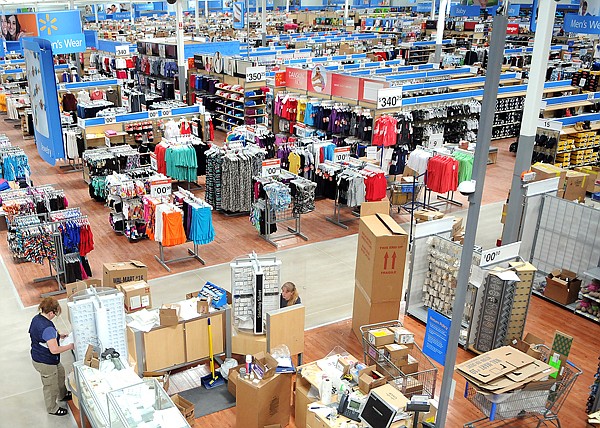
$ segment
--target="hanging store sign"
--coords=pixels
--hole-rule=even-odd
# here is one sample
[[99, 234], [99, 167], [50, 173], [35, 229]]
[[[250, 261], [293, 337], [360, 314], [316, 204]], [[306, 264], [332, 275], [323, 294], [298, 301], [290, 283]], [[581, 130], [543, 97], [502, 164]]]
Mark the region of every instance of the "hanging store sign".
[[396, 87], [390, 88], [379, 89], [377, 95], [377, 109], [381, 109], [394, 108], [401, 106], [402, 94], [402, 87]]
[[81, 52], [86, 51], [86, 46], [85, 35], [83, 34], [80, 13], [77, 9], [72, 11], [64, 11], [40, 13], [37, 14], [37, 28], [39, 36], [51, 42], [53, 54], [63, 54]]
[[515, 259], [519, 256], [521, 241], [517, 242], [490, 249], [482, 252], [480, 264], [480, 267], [483, 267], [498, 263]]
[[334, 162], [339, 163], [348, 162], [350, 158], [350, 148], [349, 146], [347, 147], [338, 147], [334, 148]]
[[578, 13], [574, 14], [567, 14], [564, 19], [564, 25], [563, 27], [565, 32], [581, 33], [586, 34], [600, 34], [600, 0], [586, 0], [580, 2]]
[[262, 168], [261, 177], [269, 177], [279, 175], [281, 171], [281, 159], [269, 159], [262, 162]]
[[245, 2], [232, 2], [233, 14], [233, 27], [236, 29], [243, 29], [245, 26]]
[[168, 180], [159, 180], [151, 182], [150, 186], [151, 196], [159, 198], [169, 196], [171, 195], [172, 189], [171, 180], [167, 179]]
[[264, 66], [259, 66], [255, 67], [247, 67], [246, 70], [246, 83], [260, 82], [264, 81], [266, 78], [266, 67]]

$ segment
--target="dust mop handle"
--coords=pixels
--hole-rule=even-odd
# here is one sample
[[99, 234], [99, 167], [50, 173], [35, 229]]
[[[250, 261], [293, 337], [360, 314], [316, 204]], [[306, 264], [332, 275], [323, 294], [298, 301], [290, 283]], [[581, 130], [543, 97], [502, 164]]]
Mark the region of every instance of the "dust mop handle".
[[215, 372], [214, 365], [213, 344], [212, 338], [212, 334], [211, 321], [210, 317], [207, 318], [208, 326], [209, 346], [210, 365], [210, 369], [213, 376], [214, 377]]

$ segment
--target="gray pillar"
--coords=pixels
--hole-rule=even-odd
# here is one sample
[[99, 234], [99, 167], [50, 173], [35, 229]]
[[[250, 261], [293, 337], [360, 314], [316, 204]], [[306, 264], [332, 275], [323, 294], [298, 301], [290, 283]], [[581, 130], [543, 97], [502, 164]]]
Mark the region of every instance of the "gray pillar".
[[464, 241], [457, 281], [448, 345], [444, 368], [436, 426], [440, 428], [445, 427], [456, 359], [461, 325], [465, 304], [480, 211], [490, 143], [495, 112], [495, 105], [498, 92], [508, 20], [505, 15], [496, 15], [493, 20], [493, 28], [486, 79], [485, 81], [481, 113], [474, 157], [472, 177], [476, 182], [476, 190], [469, 198], [468, 216], [466, 223]]
[[513, 175], [506, 219], [502, 236], [502, 245], [508, 244], [518, 241], [522, 212], [523, 199], [525, 194], [521, 179], [521, 174], [530, 169], [542, 97], [549, 53], [556, 10], [556, 2], [551, 0], [539, 1], [539, 10], [530, 71], [523, 113], [518, 148]]
[[183, 9], [182, 4], [183, 0], [178, 0], [176, 4], [176, 14], [177, 30], [176, 34], [177, 46], [177, 60], [179, 76], [179, 90], [181, 94], [182, 100], [185, 99], [186, 95], [187, 63], [184, 52], [184, 40], [183, 17]]

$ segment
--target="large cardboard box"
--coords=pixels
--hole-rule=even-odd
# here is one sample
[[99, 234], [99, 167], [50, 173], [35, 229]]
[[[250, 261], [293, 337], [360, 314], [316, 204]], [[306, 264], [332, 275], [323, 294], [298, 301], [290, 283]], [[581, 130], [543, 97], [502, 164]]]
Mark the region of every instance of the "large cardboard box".
[[229, 370], [227, 381], [228, 390], [230, 394], [234, 397], [236, 396], [236, 385], [239, 374], [239, 370], [241, 367], [245, 367], [245, 364], [240, 364], [235, 367]]
[[568, 171], [566, 175], [564, 193], [563, 198], [568, 200], [573, 201], [583, 202], [586, 194], [587, 178], [588, 177], [586, 173], [575, 171]]
[[553, 165], [538, 162], [538, 163], [532, 165], [531, 170], [536, 173], [535, 181], [539, 181], [556, 177], [560, 177], [559, 178], [558, 190], [563, 189], [567, 172], [567, 170], [561, 168]]
[[295, 399], [295, 424], [297, 428], [305, 428], [307, 425], [308, 414], [307, 416], [307, 406], [318, 400], [315, 398], [309, 398], [308, 396], [311, 386], [310, 382], [303, 377], [300, 370], [298, 371], [296, 376]]
[[106, 287], [118, 288], [118, 285], [126, 282], [141, 281], [147, 281], [148, 270], [146, 265], [139, 261], [131, 260], [127, 262], [107, 263], [103, 264], [103, 286]]
[[402, 296], [405, 263], [408, 240], [408, 235], [397, 223], [393, 218], [385, 214], [377, 214], [372, 216], [362, 217], [360, 221], [355, 277], [362, 287], [372, 303], [376, 303], [400, 300]]
[[582, 172], [588, 175], [586, 182], [586, 192], [591, 193], [595, 193], [600, 192], [600, 167], [592, 166], [586, 166], [582, 167], [575, 168], [575, 172], [576, 171]]
[[372, 302], [357, 280], [355, 287], [352, 320], [352, 328], [357, 338], [361, 341], [362, 339], [360, 327], [365, 325], [398, 319], [400, 308], [400, 299], [394, 301], [390, 301], [377, 303]]
[[251, 382], [244, 379], [237, 378], [236, 383], [236, 424], [237, 428], [262, 428], [266, 425], [273, 424], [280, 424], [284, 426], [288, 425], [291, 412], [290, 402], [291, 396], [291, 376], [288, 374], [277, 374], [272, 377], [262, 380], [257, 383]]
[[577, 300], [581, 285], [581, 280], [577, 278], [577, 274], [565, 269], [556, 269], [549, 274], [546, 278], [546, 287], [544, 291], [544, 296], [564, 305], [571, 304]]
[[151, 296], [150, 287], [146, 281], [137, 281], [133, 282], [129, 282], [118, 284], [118, 288], [124, 295], [124, 304], [126, 312], [129, 313], [144, 308], [148, 309], [151, 308]]

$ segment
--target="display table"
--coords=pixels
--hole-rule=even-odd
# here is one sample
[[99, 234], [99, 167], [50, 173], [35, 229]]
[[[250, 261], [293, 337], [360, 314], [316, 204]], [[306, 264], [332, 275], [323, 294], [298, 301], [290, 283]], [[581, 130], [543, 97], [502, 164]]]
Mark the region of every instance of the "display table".
[[131, 368], [127, 367], [117, 370], [111, 367], [109, 371], [105, 371], [108, 365], [113, 365], [112, 361], [103, 360], [101, 364], [101, 370], [89, 367], [80, 362], [76, 362], [74, 366], [76, 389], [80, 413], [80, 427], [86, 427], [86, 421], [94, 428], [117, 427], [121, 428], [125, 427], [129, 428], [153, 425], [168, 428], [185, 428], [190, 426], [165, 391], [155, 379], [140, 379]]

